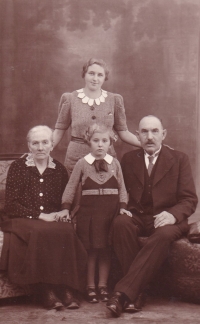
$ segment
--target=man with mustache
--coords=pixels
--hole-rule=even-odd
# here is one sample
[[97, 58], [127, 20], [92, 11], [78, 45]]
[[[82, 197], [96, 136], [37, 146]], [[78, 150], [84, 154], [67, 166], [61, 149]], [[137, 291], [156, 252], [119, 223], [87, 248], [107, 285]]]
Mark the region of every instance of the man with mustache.
[[[126, 188], [129, 194], [129, 209], [133, 216], [121, 215], [116, 218], [113, 225], [112, 237], [114, 249], [122, 267], [124, 277], [116, 284], [113, 295], [107, 303], [107, 308], [111, 311], [114, 316], [120, 316], [122, 311], [135, 312], [141, 310], [142, 293], [148, 284], [153, 278], [167, 257], [169, 247], [172, 242], [180, 237], [189, 230], [187, 219], [195, 210], [197, 203], [197, 198], [188, 157], [183, 153], [172, 149], [162, 144], [167, 132], [163, 127], [161, 120], [153, 115], [145, 116], [140, 122], [137, 136], [141, 144], [142, 149], [132, 151], [125, 154], [122, 160], [122, 167]], [[148, 238], [144, 246], [141, 249], [138, 242], [138, 236], [147, 236]]]

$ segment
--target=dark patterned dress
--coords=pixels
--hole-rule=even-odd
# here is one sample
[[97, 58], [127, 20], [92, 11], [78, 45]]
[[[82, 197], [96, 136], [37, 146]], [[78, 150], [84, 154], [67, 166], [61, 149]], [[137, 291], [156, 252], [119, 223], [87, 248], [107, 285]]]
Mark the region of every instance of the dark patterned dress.
[[8, 173], [6, 189], [6, 201], [4, 210], [6, 218], [1, 225], [1, 229], [6, 233], [10, 233], [9, 238], [5, 234], [6, 240], [2, 251], [1, 264], [1, 270], [7, 270], [9, 278], [12, 282], [20, 285], [25, 284], [47, 283], [52, 284], [64, 284], [78, 290], [82, 290], [84, 285], [84, 276], [87, 258], [86, 252], [82, 244], [78, 238], [71, 224], [58, 222], [48, 222], [38, 219], [41, 212], [46, 213], [56, 212], [61, 210], [61, 198], [68, 179], [67, 171], [63, 165], [50, 157], [48, 166], [42, 175], [41, 175], [28, 154], [12, 163]]

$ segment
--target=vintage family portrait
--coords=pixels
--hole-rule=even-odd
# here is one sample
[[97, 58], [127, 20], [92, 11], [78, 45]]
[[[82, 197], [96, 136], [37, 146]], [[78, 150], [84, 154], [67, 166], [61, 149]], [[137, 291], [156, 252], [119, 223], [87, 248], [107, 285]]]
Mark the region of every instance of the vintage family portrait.
[[200, 187], [200, 0], [0, 0], [0, 65], [1, 71], [0, 104], [0, 323], [80, 323], [86, 324], [141, 323], [200, 323], [200, 210], [198, 202]]

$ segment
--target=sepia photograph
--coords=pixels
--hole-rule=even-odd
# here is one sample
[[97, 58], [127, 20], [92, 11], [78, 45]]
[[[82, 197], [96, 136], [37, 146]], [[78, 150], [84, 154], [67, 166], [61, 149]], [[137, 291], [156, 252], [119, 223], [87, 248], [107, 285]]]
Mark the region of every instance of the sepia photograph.
[[0, 0], [0, 224], [0, 323], [25, 324], [65, 323], [74, 324], [170, 324], [200, 324], [200, 209], [198, 201], [200, 193], [200, 0]]

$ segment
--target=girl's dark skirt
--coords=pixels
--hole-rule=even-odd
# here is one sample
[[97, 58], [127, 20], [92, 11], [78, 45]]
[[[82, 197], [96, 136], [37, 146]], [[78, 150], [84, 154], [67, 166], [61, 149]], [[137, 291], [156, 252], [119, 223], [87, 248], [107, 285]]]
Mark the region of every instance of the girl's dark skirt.
[[[114, 218], [118, 213], [119, 209], [119, 196], [113, 194], [111, 195], [87, 195], [81, 197], [80, 207], [76, 215], [77, 221], [77, 234], [85, 247], [87, 249], [104, 248], [109, 246], [109, 234], [112, 222]], [[116, 179], [113, 175], [106, 183], [100, 185], [94, 181], [90, 178], [87, 178], [84, 185], [82, 189], [85, 190], [107, 188], [118, 189], [118, 184]]]

